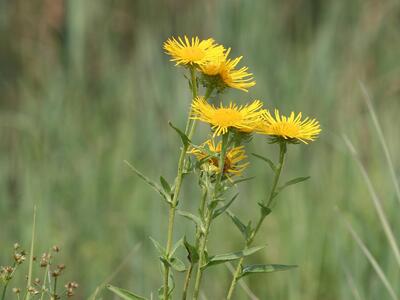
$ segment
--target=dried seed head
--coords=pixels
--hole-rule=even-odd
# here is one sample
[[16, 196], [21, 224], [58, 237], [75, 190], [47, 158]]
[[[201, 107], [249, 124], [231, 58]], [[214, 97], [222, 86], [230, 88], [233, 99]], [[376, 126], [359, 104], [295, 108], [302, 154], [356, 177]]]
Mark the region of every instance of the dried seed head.
[[61, 273], [60, 270], [57, 269], [53, 271], [52, 274], [53, 277], [57, 277], [60, 276]]
[[77, 287], [78, 289], [78, 283], [77, 283], [73, 281], [74, 282], [69, 282], [65, 285], [67, 297], [70, 297], [74, 296], [74, 291]]
[[40, 264], [41, 267], [45, 267], [50, 264], [51, 256], [51, 254], [47, 253], [43, 253], [41, 257]]
[[14, 250], [18, 250], [20, 247], [21, 246], [17, 243], [14, 243]]
[[2, 267], [1, 272], [5, 274], [9, 274], [8, 275], [12, 273], [13, 273], [14, 269], [12, 266], [4, 266], [6, 267]]
[[21, 264], [26, 260], [26, 256], [21, 253], [15, 253], [14, 255], [14, 259], [17, 264]]
[[39, 278], [35, 278], [34, 281], [35, 284], [39, 285], [40, 283], [40, 279]]
[[60, 251], [60, 247], [56, 245], [55, 244], [52, 248], [53, 251], [57, 253]]
[[12, 289], [13, 293], [18, 294], [20, 294], [21, 290], [18, 288], [14, 288]]
[[33, 295], [35, 295], [39, 294], [39, 291], [37, 290], [33, 287], [29, 287], [28, 290], [29, 293]]

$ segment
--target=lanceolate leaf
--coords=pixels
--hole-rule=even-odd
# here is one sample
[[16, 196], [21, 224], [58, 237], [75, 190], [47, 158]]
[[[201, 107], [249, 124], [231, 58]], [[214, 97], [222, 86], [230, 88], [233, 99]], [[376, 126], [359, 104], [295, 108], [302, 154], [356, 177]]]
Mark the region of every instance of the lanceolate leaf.
[[204, 231], [204, 227], [200, 218], [188, 212], [179, 210], [178, 209], [177, 213], [182, 216], [194, 222], [197, 227], [202, 231]]
[[183, 238], [182, 238], [176, 242], [172, 249], [171, 254], [172, 256], [180, 246], [183, 245]]
[[171, 195], [171, 191], [172, 191], [170, 186], [169, 184], [163, 176], [160, 176], [160, 182], [165, 192], [169, 195]]
[[258, 202], [258, 204], [261, 208], [261, 213], [263, 216], [267, 216], [268, 215], [272, 212], [270, 208], [269, 208], [261, 202]]
[[234, 195], [232, 199], [223, 206], [215, 210], [213, 214], [213, 219], [217, 217], [221, 214], [225, 212], [230, 206], [238, 196], [240, 194], [238, 193], [235, 195]]
[[250, 177], [239, 179], [237, 180], [232, 182], [232, 185], [237, 185], [235, 184], [241, 183], [247, 181], [249, 181], [255, 178], [255, 176], [251, 177]]
[[255, 264], [257, 265], [253, 265], [245, 266], [243, 269], [239, 278], [249, 275], [257, 273], [268, 273], [287, 270], [292, 269], [297, 267], [297, 265], [289, 265], [269, 264]]
[[125, 300], [147, 300], [146, 298], [139, 296], [135, 294], [124, 289], [119, 288], [111, 285], [107, 285], [107, 289], [108, 289], [114, 293], [121, 298]]
[[165, 248], [160, 245], [156, 240], [151, 237], [150, 238], [150, 239], [157, 250], [161, 256], [165, 256], [166, 251]]
[[186, 149], [189, 146], [190, 142], [189, 138], [179, 129], [176, 127], [170, 122], [169, 121], [169, 126], [175, 130], [179, 135], [184, 146]]
[[185, 237], [183, 242], [186, 249], [188, 253], [188, 260], [193, 264], [198, 262], [199, 258], [198, 252], [197, 248], [189, 243], [186, 239], [186, 237]]
[[171, 257], [169, 260], [169, 263], [173, 269], [174, 267], [174, 269], [179, 272], [183, 272], [186, 271], [186, 267], [184, 263], [179, 259], [175, 257]]
[[144, 181], [150, 186], [163, 197], [163, 199], [169, 203], [171, 203], [170, 195], [165, 193], [157, 184], [143, 174], [133, 166], [127, 161], [124, 162], [136, 173], [136, 175]]
[[270, 159], [255, 153], [252, 153], [252, 155], [264, 161], [270, 166], [271, 170], [275, 172], [276, 171], [276, 167], [274, 163]]
[[264, 246], [257, 246], [259, 247], [254, 247], [242, 250], [242, 251], [233, 252], [229, 253], [216, 255], [214, 256], [210, 256], [209, 259], [208, 263], [203, 267], [208, 267], [214, 265], [222, 263], [239, 259], [239, 258], [248, 256], [266, 247]]
[[305, 177], [299, 177], [291, 180], [287, 182], [283, 185], [278, 188], [276, 194], [277, 194], [285, 188], [291, 185], [293, 185], [307, 180], [311, 177], [309, 176]]
[[240, 221], [240, 219], [233, 214], [233, 213], [228, 210], [226, 211], [229, 216], [233, 222], [240, 231], [244, 236], [246, 239], [247, 237], [248, 230], [246, 225], [244, 225], [244, 223]]

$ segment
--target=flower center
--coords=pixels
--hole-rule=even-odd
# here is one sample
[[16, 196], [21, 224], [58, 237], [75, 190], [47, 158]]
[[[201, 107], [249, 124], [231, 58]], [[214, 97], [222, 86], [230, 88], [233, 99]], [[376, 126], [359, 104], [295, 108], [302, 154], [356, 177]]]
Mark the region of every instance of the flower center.
[[193, 61], [197, 61], [203, 59], [205, 54], [205, 51], [197, 47], [186, 47], [182, 49], [183, 53], [182, 53], [186, 58], [188, 60]]
[[291, 137], [293, 137], [299, 134], [300, 130], [301, 129], [297, 126], [291, 123], [285, 122], [281, 122], [272, 126], [274, 132], [275, 132], [280, 135]]
[[241, 122], [243, 118], [242, 117], [241, 113], [236, 110], [229, 108], [219, 108], [219, 109], [215, 111], [214, 117], [215, 123], [216, 123], [220, 126], [233, 126]]
[[206, 75], [214, 76], [218, 74], [220, 71], [220, 63], [218, 62], [211, 62], [204, 66], [203, 71]]

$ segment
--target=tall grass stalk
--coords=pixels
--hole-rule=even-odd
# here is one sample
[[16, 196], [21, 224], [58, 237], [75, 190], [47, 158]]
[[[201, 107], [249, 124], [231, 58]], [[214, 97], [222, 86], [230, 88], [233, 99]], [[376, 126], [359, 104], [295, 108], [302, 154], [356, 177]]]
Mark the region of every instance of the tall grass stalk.
[[32, 282], [33, 263], [34, 259], [34, 246], [35, 240], [36, 220], [36, 205], [34, 205], [33, 214], [32, 232], [31, 237], [31, 243], [29, 257], [29, 265], [26, 290], [25, 300], [29, 300], [31, 295], [29, 292]]
[[364, 99], [367, 105], [370, 114], [373, 121], [374, 126], [377, 132], [381, 146], [382, 146], [387, 163], [392, 181], [394, 186], [396, 195], [400, 204], [400, 187], [399, 182], [397, 178], [392, 159], [382, 130], [378, 119], [372, 104], [371, 98], [365, 86], [362, 82], [359, 82], [360, 87], [364, 95]]
[[360, 237], [349, 222], [343, 217], [343, 219], [347, 229], [350, 233], [352, 237], [360, 248], [370, 263], [387, 290], [390, 296], [393, 300], [399, 300], [399, 297], [396, 295], [392, 286], [388, 280], [384, 272], [381, 267], [377, 261], [368, 249]]
[[378, 216], [382, 226], [384, 232], [395, 257], [397, 263], [400, 268], [400, 253], [398, 245], [395, 238], [394, 234], [382, 205], [382, 203], [375, 190], [367, 172], [358, 155], [356, 150], [351, 142], [348, 137], [344, 134], [343, 138], [349, 150], [357, 164], [361, 172], [371, 197], [373, 204]]

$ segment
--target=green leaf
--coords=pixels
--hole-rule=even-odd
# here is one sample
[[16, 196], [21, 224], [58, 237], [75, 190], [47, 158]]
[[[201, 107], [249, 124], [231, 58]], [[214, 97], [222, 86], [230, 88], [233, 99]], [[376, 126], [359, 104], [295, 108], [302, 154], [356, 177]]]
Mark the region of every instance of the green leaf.
[[146, 298], [139, 296], [135, 294], [124, 289], [119, 288], [111, 285], [107, 285], [107, 289], [114, 293], [121, 298], [125, 300], [147, 300]]
[[186, 271], [186, 267], [184, 263], [178, 258], [174, 257], [172, 257], [169, 259], [169, 263], [172, 268], [179, 272], [183, 272]]
[[188, 212], [179, 210], [178, 209], [177, 213], [182, 216], [194, 222], [197, 227], [203, 232], [204, 232], [204, 227], [202, 222], [200, 218]]
[[173, 256], [176, 251], [183, 243], [183, 238], [181, 238], [181, 239], [177, 241], [173, 247], [170, 255]]
[[181, 130], [176, 127], [170, 122], [168, 123], [170, 127], [174, 129], [179, 135], [184, 146], [184, 148], [188, 148], [189, 144], [190, 144], [190, 140], [189, 139]]
[[185, 235], [183, 243], [188, 253], [188, 260], [193, 264], [198, 262], [199, 258], [198, 251], [196, 247], [192, 245], [187, 241], [187, 240]]
[[261, 208], [261, 213], [264, 217], [265, 216], [269, 215], [272, 211], [272, 210], [263, 204], [264, 203], [258, 202], [258, 204]]
[[293, 185], [307, 180], [311, 177], [309, 176], [305, 177], [299, 177], [291, 180], [287, 182], [283, 185], [278, 188], [275, 196], [285, 188], [291, 185]]
[[157, 184], [143, 174], [127, 161], [126, 160], [124, 161], [136, 174], [136, 175], [144, 181], [157, 192], [161, 195], [166, 202], [170, 204], [171, 202], [170, 195], [165, 193]]
[[212, 217], [214, 219], [227, 210], [237, 197], [238, 197], [239, 193], [236, 193], [238, 194], [234, 195], [232, 199], [223, 206], [215, 210]]
[[252, 153], [252, 155], [264, 161], [270, 166], [271, 170], [275, 172], [276, 171], [276, 167], [274, 163], [270, 159], [255, 153]]
[[233, 222], [240, 231], [244, 236], [245, 238], [249, 237], [247, 235], [248, 230], [246, 225], [244, 225], [244, 223], [240, 221], [240, 219], [233, 214], [233, 213], [228, 210], [226, 211], [229, 216]]
[[241, 183], [247, 181], [249, 181], [255, 178], [255, 176], [251, 176], [253, 177], [249, 177], [236, 180], [232, 182], [232, 185], [237, 185], [235, 184]]
[[221, 254], [209, 257], [209, 259], [208, 263], [203, 267], [208, 267], [214, 265], [226, 262], [235, 260], [251, 255], [260, 250], [266, 247], [264, 246], [258, 246], [256, 247], [249, 248], [241, 251], [233, 252], [225, 254]]
[[172, 191], [171, 187], [164, 177], [162, 176], [160, 176], [160, 182], [165, 192], [169, 195], [171, 195]]
[[165, 248], [160, 245], [161, 244], [156, 241], [156, 240], [151, 237], [150, 238], [150, 239], [155, 247], [159, 253], [160, 255], [164, 257], [166, 253], [166, 252]]
[[291, 269], [298, 267], [297, 265], [289, 265], [269, 264], [257, 264], [253, 265], [245, 266], [242, 271], [239, 277], [240, 278], [249, 275], [257, 273], [270, 273], [272, 272], [283, 271]]

